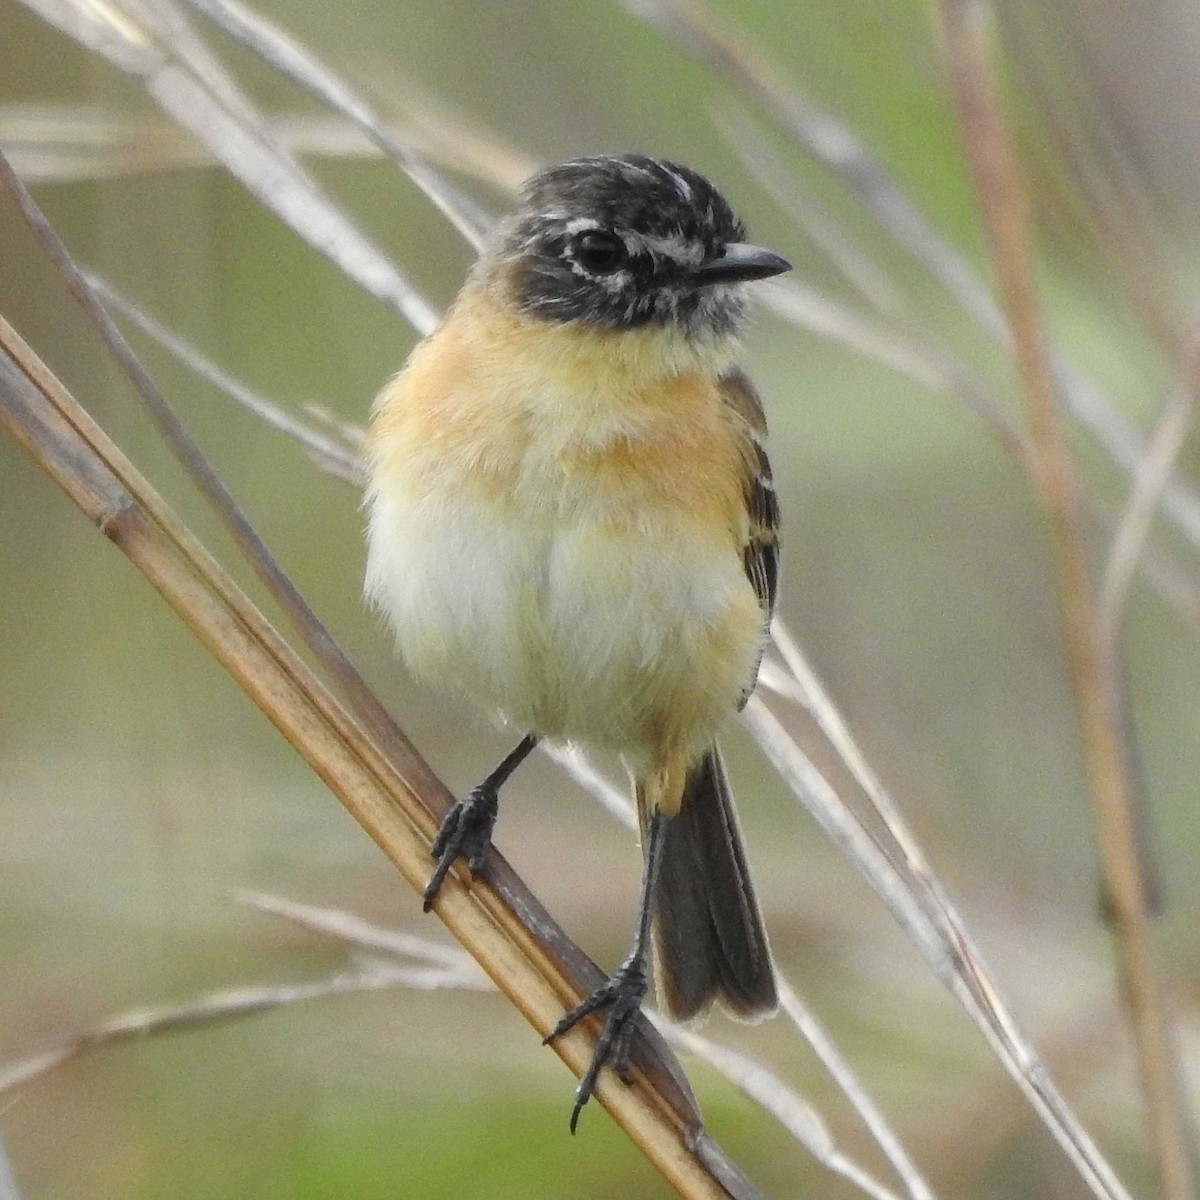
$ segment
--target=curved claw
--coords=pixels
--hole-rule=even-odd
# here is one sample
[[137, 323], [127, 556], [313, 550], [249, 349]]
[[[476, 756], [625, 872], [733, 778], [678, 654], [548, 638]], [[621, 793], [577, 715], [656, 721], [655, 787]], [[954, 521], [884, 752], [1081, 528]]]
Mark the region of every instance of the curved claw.
[[431, 853], [438, 863], [423, 893], [423, 907], [426, 912], [430, 910], [453, 863], [460, 857], [466, 858], [469, 871], [474, 876], [483, 870], [498, 811], [499, 789], [539, 742], [538, 734], [527, 734], [487, 777], [464, 798], [455, 802], [443, 819], [431, 847]]
[[474, 789], [464, 798], [455, 802], [443, 819], [431, 847], [431, 855], [438, 861], [423, 893], [423, 911], [430, 910], [451, 867], [461, 857], [466, 857], [469, 870], [473, 876], [482, 870], [498, 811], [498, 788], [485, 783]]
[[629, 1067], [633, 1035], [636, 1028], [636, 1019], [648, 987], [646, 964], [643, 956], [635, 955], [628, 960], [609, 979], [561, 1018], [554, 1028], [543, 1040], [543, 1045], [566, 1032], [586, 1016], [603, 1008], [607, 1009], [603, 1025], [587, 1068], [575, 1091], [575, 1101], [570, 1120], [570, 1130], [574, 1135], [581, 1111], [593, 1094], [603, 1066], [611, 1066], [624, 1083], [632, 1082]]

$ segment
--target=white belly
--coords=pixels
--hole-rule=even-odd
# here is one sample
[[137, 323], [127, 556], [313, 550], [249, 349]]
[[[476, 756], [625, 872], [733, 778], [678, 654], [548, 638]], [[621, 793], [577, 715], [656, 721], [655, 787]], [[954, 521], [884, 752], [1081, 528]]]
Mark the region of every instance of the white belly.
[[375, 492], [370, 519], [367, 591], [394, 626], [399, 648], [415, 674], [430, 682], [453, 685], [523, 730], [612, 748], [648, 762], [663, 743], [698, 753], [737, 704], [755, 669], [762, 634], [760, 609], [735, 551], [712, 543], [677, 517], [674, 527], [617, 532], [598, 524], [562, 524], [464, 494], [414, 500], [400, 485]]

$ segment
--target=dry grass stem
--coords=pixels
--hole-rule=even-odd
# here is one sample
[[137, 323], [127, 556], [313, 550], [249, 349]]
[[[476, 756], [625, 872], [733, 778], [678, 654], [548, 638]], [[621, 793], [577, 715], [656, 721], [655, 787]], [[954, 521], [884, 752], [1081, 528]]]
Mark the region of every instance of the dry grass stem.
[[839, 1149], [827, 1125], [815, 1109], [794, 1092], [787, 1088], [773, 1071], [736, 1050], [696, 1035], [688, 1029], [663, 1022], [660, 1026], [670, 1042], [704, 1059], [737, 1085], [744, 1093], [767, 1111], [828, 1170], [847, 1179], [874, 1200], [898, 1200], [897, 1195], [878, 1181]]
[[762, 303], [766, 308], [806, 331], [836, 342], [856, 353], [883, 364], [928, 388], [940, 391], [951, 390], [943, 372], [911, 339], [879, 322], [802, 283], [788, 281], [769, 284], [762, 288]]
[[1118, 635], [1121, 611], [1131, 583], [1145, 549], [1149, 532], [1164, 491], [1195, 422], [1196, 410], [1196, 384], [1194, 371], [1189, 371], [1171, 391], [1163, 405], [1150, 437], [1142, 464], [1137, 469], [1127, 503], [1111, 542], [1100, 591], [1099, 620], [1106, 639], [1113, 641]]
[[904, 1184], [911, 1200], [934, 1200], [934, 1194], [878, 1107], [822, 1025], [786, 978], [776, 977], [781, 1011], [809, 1045], [827, 1072], [850, 1102], [877, 1144]]
[[112, 1045], [252, 1016], [283, 1007], [340, 995], [401, 987], [420, 990], [458, 989], [491, 990], [491, 984], [484, 976], [482, 987], [460, 970], [427, 966], [408, 966], [377, 960], [362, 960], [359, 964], [320, 980], [288, 985], [251, 985], [218, 990], [180, 1004], [136, 1008], [117, 1014], [76, 1033], [57, 1038], [39, 1050], [0, 1068], [0, 1097], [27, 1084], [80, 1055]]
[[[0, 104], [0, 139], [19, 174], [29, 185], [87, 182], [214, 165], [219, 162], [213, 153], [174, 123], [116, 116], [108, 108], [82, 103], [19, 103]], [[403, 120], [394, 135], [426, 161], [474, 178], [507, 193], [537, 168], [537, 161], [517, 153], [453, 113], [442, 112], [429, 99], [404, 97]], [[388, 156], [356, 123], [336, 115], [274, 112], [264, 118], [273, 141], [297, 158], [340, 160], [377, 160]], [[478, 224], [486, 224], [488, 215], [463, 196], [463, 212], [476, 212]]]
[[561, 745], [543, 741], [538, 747], [578, 784], [592, 795], [608, 813], [628, 829], [635, 831], [638, 827], [634, 806], [627, 788], [622, 789], [592, 765], [585, 754], [575, 746]]
[[0, 1200], [21, 1200], [21, 1195], [9, 1159], [3, 1136], [0, 1133]]
[[314, 426], [300, 419], [278, 404], [262, 396], [214, 362], [184, 338], [128, 299], [104, 279], [92, 272], [83, 272], [83, 279], [105, 308], [127, 320], [190, 370], [236, 404], [269, 425], [297, 441], [323, 470], [355, 486], [363, 486], [365, 475], [357, 450], [348, 446], [343, 431], [338, 431], [338, 437], [330, 437]]
[[436, 324], [436, 312], [403, 273], [360, 231], [273, 136], [269, 124], [190, 27], [182, 12], [165, 0], [116, 0], [102, 6], [78, 0], [26, 0], [28, 8], [141, 83], [151, 97], [178, 123], [207, 145], [216, 158], [262, 202], [373, 296], [392, 305], [422, 335]]
[[373, 952], [384, 952], [403, 959], [412, 958], [419, 964], [457, 973], [467, 982], [463, 986], [478, 984], [481, 989], [492, 987], [474, 961], [460, 947], [441, 944], [429, 938], [377, 925], [345, 910], [306, 904], [275, 895], [242, 889], [234, 894], [239, 901], [264, 913], [279, 917], [309, 931]]
[[1127, 1200], [1129, 1195], [1069, 1107], [1028, 1038], [1021, 1031], [960, 920], [920, 857], [906, 858], [899, 844], [884, 848], [873, 831], [866, 828], [758, 698], [752, 697], [742, 717], [758, 744], [815, 821], [861, 872], [942, 983], [954, 994], [1094, 1195], [1112, 1200]]
[[478, 206], [430, 165], [347, 81], [333, 73], [294, 38], [235, 0], [185, 0], [229, 35], [256, 53], [279, 72], [352, 122], [386, 155], [402, 168], [468, 243], [478, 251], [491, 220]]
[[717, 115], [716, 123], [728, 146], [787, 217], [793, 222], [848, 285], [877, 312], [894, 317], [905, 310], [904, 291], [873, 254], [857, 243], [835, 215], [826, 209], [797, 169], [779, 159], [762, 135], [757, 124], [745, 113], [732, 109]]
[[1185, 1123], [1173, 1068], [1166, 1011], [1153, 948], [1139, 848], [1133, 789], [1118, 702], [1121, 684], [1112, 654], [1106, 654], [1084, 537], [1079, 497], [1058, 409], [1055, 381], [1041, 324], [1033, 272], [1027, 210], [1014, 149], [994, 77], [988, 14], [976, 0], [942, 0], [941, 10], [961, 128], [1000, 291], [1011, 328], [1017, 366], [1027, 396], [1031, 434], [1036, 449], [1041, 496], [1048, 510], [1059, 570], [1059, 598], [1068, 663], [1078, 711], [1084, 757], [1092, 792], [1106, 891], [1114, 918], [1123, 993], [1130, 1010], [1154, 1151], [1164, 1195], [1170, 1200], [1184, 1200], [1193, 1194], [1190, 1157], [1183, 1131]]

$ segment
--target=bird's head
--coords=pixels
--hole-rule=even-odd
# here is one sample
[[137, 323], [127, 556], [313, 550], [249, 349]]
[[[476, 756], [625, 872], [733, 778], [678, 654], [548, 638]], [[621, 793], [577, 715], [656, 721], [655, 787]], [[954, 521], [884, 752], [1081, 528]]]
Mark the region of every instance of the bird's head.
[[790, 265], [777, 254], [745, 242], [745, 228], [716, 186], [689, 167], [656, 158], [630, 154], [575, 159], [543, 170], [523, 185], [520, 208], [502, 223], [479, 267], [488, 281], [497, 276], [523, 314], [545, 322], [619, 331], [657, 326], [677, 330], [693, 342], [703, 344], [727, 340], [738, 332], [746, 313], [745, 283], [786, 272]]

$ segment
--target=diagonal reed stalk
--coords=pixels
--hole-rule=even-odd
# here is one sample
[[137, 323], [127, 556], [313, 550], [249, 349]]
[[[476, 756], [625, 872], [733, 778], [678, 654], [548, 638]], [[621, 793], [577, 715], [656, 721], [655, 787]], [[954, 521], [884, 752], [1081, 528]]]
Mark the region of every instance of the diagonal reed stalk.
[[1066, 441], [1034, 280], [1027, 200], [1020, 181], [1016, 154], [996, 80], [990, 14], [981, 0], [941, 0], [940, 6], [961, 130], [1026, 399], [1040, 495], [1047, 511], [1058, 569], [1058, 594], [1066, 656], [1076, 704], [1084, 761], [1091, 788], [1106, 895], [1113, 914], [1122, 990], [1133, 1030], [1152, 1143], [1163, 1193], [1167, 1200], [1186, 1200], [1194, 1194], [1181, 1097], [1174, 1074], [1164, 990], [1156, 963], [1136, 824], [1134, 788], [1117, 702], [1121, 689], [1111, 642], [1105, 638], [1083, 530], [1080, 496]]
[[[417, 892], [428, 874], [428, 845], [448, 792], [415, 754], [399, 769], [357, 725], [133, 467], [5, 321], [0, 321], [0, 423], [116, 546], [137, 566], [186, 624], [317, 773]], [[438, 915], [535, 1029], [544, 1036], [581, 991], [574, 964], [554, 954], [554, 925], [535, 902], [518, 912], [486, 878], [467, 888], [451, 875], [436, 906]], [[688, 1088], [655, 1034], [643, 1030], [632, 1086], [602, 1077], [597, 1098], [670, 1183], [687, 1197], [755, 1197], [755, 1190], [706, 1135]], [[582, 1026], [552, 1043], [556, 1052], [577, 1075], [587, 1068], [596, 1031]], [[499, 860], [490, 877], [504, 874]]]

